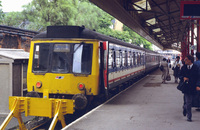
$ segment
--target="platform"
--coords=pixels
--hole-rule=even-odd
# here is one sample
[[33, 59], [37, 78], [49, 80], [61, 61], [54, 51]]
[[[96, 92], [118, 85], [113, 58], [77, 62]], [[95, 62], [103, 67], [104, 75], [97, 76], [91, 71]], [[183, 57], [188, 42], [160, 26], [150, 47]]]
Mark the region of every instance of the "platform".
[[161, 84], [161, 74], [160, 70], [156, 70], [156, 71], [146, 76], [146, 77], [134, 84], [129, 88], [117, 95], [113, 98], [100, 106], [94, 109], [90, 112], [73, 122], [64, 128], [64, 130], [125, 130], [190, 130], [188, 129], [195, 130], [200, 130], [200, 112], [196, 111], [195, 108], [192, 108], [192, 112], [193, 116], [192, 118], [193, 122], [186, 121], [187, 118], [182, 115], [183, 94], [176, 89], [177, 84], [174, 83], [174, 80], [171, 69], [170, 72], [172, 79], [171, 81], [167, 82], [167, 84]]

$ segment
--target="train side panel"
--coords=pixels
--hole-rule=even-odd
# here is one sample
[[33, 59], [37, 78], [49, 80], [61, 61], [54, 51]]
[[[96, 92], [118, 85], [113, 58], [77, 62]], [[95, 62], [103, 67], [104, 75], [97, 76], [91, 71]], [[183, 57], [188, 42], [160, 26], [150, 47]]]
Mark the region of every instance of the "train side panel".
[[108, 64], [108, 79], [109, 89], [112, 89], [121, 84], [136, 77], [144, 74], [145, 70], [145, 52], [142, 50], [140, 50], [124, 46], [113, 44], [115, 43], [110, 43], [109, 45]]

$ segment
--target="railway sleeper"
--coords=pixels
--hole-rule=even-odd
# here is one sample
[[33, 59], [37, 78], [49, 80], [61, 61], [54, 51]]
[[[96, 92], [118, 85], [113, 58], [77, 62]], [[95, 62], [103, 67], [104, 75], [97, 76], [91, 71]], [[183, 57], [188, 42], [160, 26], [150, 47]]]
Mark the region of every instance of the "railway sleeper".
[[17, 119], [19, 123], [19, 129], [22, 130], [27, 129], [22, 120], [21, 115], [22, 112], [25, 112], [25, 116], [35, 116], [44, 117], [53, 118], [53, 119], [49, 128], [49, 130], [53, 130], [55, 127], [57, 123], [57, 121], [60, 121], [62, 125], [62, 127], [65, 127], [66, 125], [64, 118], [64, 115], [69, 114], [73, 114], [74, 112], [74, 100], [64, 99], [55, 99], [45, 98], [25, 97], [19, 97], [11, 96], [13, 97], [9, 97], [9, 106], [10, 112], [0, 127], [0, 130], [1, 130], [5, 129], [8, 124], [13, 117], [17, 118]]

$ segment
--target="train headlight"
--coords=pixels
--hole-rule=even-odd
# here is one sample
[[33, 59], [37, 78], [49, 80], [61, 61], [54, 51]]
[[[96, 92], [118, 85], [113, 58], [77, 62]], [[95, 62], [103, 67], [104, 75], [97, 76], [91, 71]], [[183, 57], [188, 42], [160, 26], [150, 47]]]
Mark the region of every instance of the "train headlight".
[[37, 81], [36, 86], [37, 88], [41, 88], [42, 86], [42, 82], [41, 81]]
[[80, 90], [84, 90], [85, 89], [85, 85], [83, 83], [79, 83], [78, 86], [79, 91]]

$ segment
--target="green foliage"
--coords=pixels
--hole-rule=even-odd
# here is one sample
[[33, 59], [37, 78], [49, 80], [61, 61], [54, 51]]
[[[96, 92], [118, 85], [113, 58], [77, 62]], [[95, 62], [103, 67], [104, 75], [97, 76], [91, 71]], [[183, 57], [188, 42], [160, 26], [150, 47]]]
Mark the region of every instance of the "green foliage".
[[0, 21], [1, 23], [4, 16], [4, 14], [1, 8], [2, 7], [1, 0], [0, 1]]
[[145, 39], [136, 33], [132, 30], [126, 26], [124, 25], [123, 27], [124, 31], [128, 31], [130, 36], [130, 38], [133, 44], [139, 45], [143, 44], [144, 48], [152, 50], [152, 47], [150, 42], [149, 42]]
[[[43, 28], [44, 31], [45, 29], [45, 27], [51, 25], [66, 25], [73, 24], [73, 20], [75, 16], [77, 10], [74, 10], [74, 5], [79, 1], [77, 0], [33, 0], [31, 3], [25, 6], [24, 5], [24, 10], [22, 13], [28, 21], [29, 21], [33, 24], [34, 22], [36, 25], [37, 29]], [[33, 29], [34, 28], [29, 27], [29, 28]]]
[[80, 26], [84, 25], [87, 28], [91, 29], [95, 29], [99, 26], [98, 23], [98, 14], [99, 12], [97, 7], [96, 6], [92, 6], [92, 4], [86, 1], [81, 1], [83, 2], [78, 2], [78, 4], [74, 7], [76, 8], [76, 12], [74, 21], [74, 25], [78, 25]]
[[9, 12], [11, 13], [6, 13], [4, 17], [2, 19], [2, 24], [9, 26], [20, 27], [20, 25], [22, 25], [24, 21], [24, 19], [23, 14], [22, 16], [20, 12]]
[[[150, 43], [129, 28], [125, 26], [123, 28], [124, 32], [113, 30], [110, 28], [113, 24], [111, 21], [115, 19], [110, 15], [91, 3], [87, 0], [32, 0], [32, 2], [27, 5], [23, 6], [24, 10], [21, 12], [11, 12], [6, 14], [4, 18], [0, 16], [0, 21], [2, 18], [1, 24], [32, 30], [38, 31], [42, 31], [46, 30], [46, 26], [53, 25], [77, 25], [81, 26], [83, 25], [87, 28], [91, 29], [95, 29], [96, 31], [109, 36], [134, 44], [139, 45], [143, 44], [145, 48], [151, 49], [151, 43]], [[1, 6], [1, 0], [0, 2], [0, 8]]]

